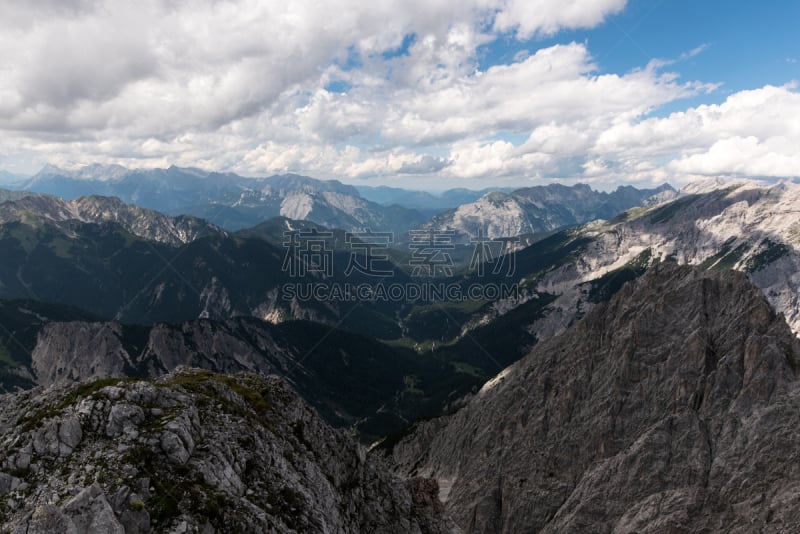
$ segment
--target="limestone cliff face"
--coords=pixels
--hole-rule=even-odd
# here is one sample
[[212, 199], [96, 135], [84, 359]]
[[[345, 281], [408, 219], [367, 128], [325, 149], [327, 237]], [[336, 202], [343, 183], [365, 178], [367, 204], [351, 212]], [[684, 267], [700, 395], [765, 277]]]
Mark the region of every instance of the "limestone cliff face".
[[125, 375], [126, 364], [130, 365], [131, 359], [123, 347], [121, 340], [122, 327], [119, 323], [75, 322], [54, 322], [45, 324], [37, 337], [37, 343], [31, 354], [31, 369], [39, 385], [47, 386], [57, 383]]
[[326, 425], [280, 378], [246, 374], [228, 376], [184, 368], [155, 380], [114, 379], [65, 388], [37, 389], [0, 398], [0, 531], [17, 533], [142, 532], [324, 532], [438, 533], [450, 530], [435, 496], [438, 490], [434, 480], [401, 480], [350, 438]]
[[625, 286], [609, 303], [598, 305], [585, 319], [561, 335], [540, 344], [529, 355], [486, 385], [465, 408], [453, 415], [419, 425], [416, 432], [393, 448], [393, 456], [400, 473], [437, 478], [447, 510], [465, 532], [793, 532], [800, 528], [800, 396], [796, 375], [800, 346], [781, 315], [776, 316], [760, 292], [741, 274], [730, 271], [712, 273], [661, 263], [643, 277]]

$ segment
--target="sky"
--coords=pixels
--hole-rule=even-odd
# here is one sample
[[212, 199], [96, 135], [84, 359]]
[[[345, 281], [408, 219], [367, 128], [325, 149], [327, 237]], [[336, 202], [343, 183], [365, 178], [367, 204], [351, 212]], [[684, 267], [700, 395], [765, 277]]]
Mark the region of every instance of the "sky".
[[362, 185], [387, 185], [431, 190], [584, 182], [604, 190], [626, 184], [646, 186], [667, 182], [677, 185], [714, 176], [783, 179], [800, 176], [800, 41], [800, 1], [755, 2], [738, 0], [287, 0], [38, 0], [34, 2], [0, 0], [0, 170], [31, 175], [47, 163], [71, 169], [91, 163], [119, 164], [132, 168], [183, 166], [258, 176], [292, 172]]

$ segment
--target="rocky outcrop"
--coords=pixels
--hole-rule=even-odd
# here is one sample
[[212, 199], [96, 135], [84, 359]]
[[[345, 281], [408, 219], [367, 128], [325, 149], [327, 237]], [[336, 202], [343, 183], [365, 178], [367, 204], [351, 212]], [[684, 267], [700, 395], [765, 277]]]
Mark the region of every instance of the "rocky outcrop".
[[327, 426], [280, 378], [244, 374], [228, 376], [184, 368], [156, 380], [108, 380], [67, 388], [37, 389], [0, 398], [0, 531], [17, 533], [86, 532], [332, 532], [435, 533], [448, 531], [433, 481], [400, 479], [392, 475], [379, 459], [368, 456], [363, 448], [342, 433]]
[[793, 532], [800, 528], [800, 393], [796, 376], [800, 354], [799, 343], [781, 316], [776, 316], [760, 292], [742, 274], [731, 271], [708, 272], [669, 263], [658, 265], [642, 278], [628, 284], [608, 303], [598, 305], [586, 318], [561, 335], [539, 344], [533, 352], [484, 386], [466, 407], [453, 415], [422, 424], [392, 450], [399, 473], [436, 478], [445, 507], [465, 532]]
[[294, 357], [286, 347], [280, 347], [271, 336], [268, 325], [246, 320], [221, 323], [205, 320], [200, 320], [176, 325], [158, 324], [148, 327], [131, 326], [113, 322], [52, 322], [44, 325], [31, 352], [32, 370], [38, 385], [46, 386], [120, 376], [155, 376], [171, 371], [180, 366], [206, 368], [221, 373], [250, 372], [268, 374], [278, 369], [285, 372], [294, 365]]
[[52, 322], [44, 324], [37, 337], [36, 344], [31, 352], [31, 370], [39, 385], [48, 386], [53, 384], [124, 375], [126, 369], [132, 368], [132, 361], [122, 344], [123, 326], [118, 323], [86, 322], [75, 321], [71, 322]]

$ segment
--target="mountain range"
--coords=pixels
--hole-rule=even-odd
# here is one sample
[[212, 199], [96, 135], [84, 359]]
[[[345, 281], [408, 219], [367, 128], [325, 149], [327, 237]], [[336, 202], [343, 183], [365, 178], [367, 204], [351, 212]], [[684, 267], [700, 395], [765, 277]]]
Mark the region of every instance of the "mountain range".
[[654, 263], [661, 261], [675, 261], [714, 270], [735, 269], [747, 273], [751, 281], [762, 290], [774, 308], [784, 315], [795, 333], [800, 333], [800, 303], [798, 297], [800, 262], [800, 220], [796, 206], [800, 205], [800, 185], [790, 183], [766, 184], [749, 181], [718, 182], [711, 181], [684, 187], [681, 198], [667, 204], [630, 210], [607, 222], [595, 222], [574, 230], [573, 237], [586, 241], [580, 252], [580, 261], [566, 263], [537, 282], [538, 291], [558, 291], [561, 295], [552, 305], [554, 316], [573, 317], [576, 311], [590, 309], [593, 300], [607, 297], [606, 293]]
[[[241, 370], [277, 369], [268, 362], [278, 354], [300, 355], [289, 340], [275, 348], [274, 354], [245, 336], [246, 328], [226, 326], [225, 321], [252, 318], [278, 324], [294, 321], [313, 321], [327, 326], [306, 338], [323, 344], [328, 331], [344, 331], [393, 344], [393, 359], [402, 363], [382, 391], [374, 390], [358, 410], [349, 409], [328, 420], [337, 425], [364, 419], [358, 426], [368, 438], [395, 430], [417, 417], [434, 415], [522, 356], [537, 343], [560, 332], [656, 262], [673, 261], [713, 268], [734, 267], [746, 271], [775, 307], [797, 329], [796, 218], [792, 212], [798, 185], [763, 186], [745, 182], [688, 188], [672, 203], [636, 208], [613, 219], [559, 231], [514, 253], [514, 276], [466, 271], [428, 280], [459, 287], [464, 293], [471, 285], [508, 284], [519, 287], [512, 299], [468, 301], [323, 301], [283, 297], [281, 288], [296, 281], [285, 270], [284, 230], [323, 229], [309, 222], [278, 219], [232, 235], [196, 219], [193, 235], [176, 231], [175, 219], [97, 196], [70, 201], [39, 195], [0, 205], [0, 252], [5, 261], [0, 266], [0, 298], [44, 300], [86, 310], [95, 322], [109, 323], [105, 331], [116, 331], [111, 321], [140, 324], [168, 323], [169, 342], [155, 351], [166, 352], [173, 342], [184, 345], [182, 331], [223, 332], [241, 338], [252, 363], [233, 365]], [[333, 252], [333, 278], [309, 271], [303, 282], [327, 286], [377, 282], [374, 278], [354, 273], [343, 275], [350, 257], [341, 231], [333, 232], [339, 243]], [[236, 352], [194, 343], [194, 351], [181, 349], [182, 357], [154, 368], [165, 373], [180, 363], [223, 369], [220, 358], [236, 358]], [[29, 355], [12, 344], [5, 349], [14, 364], [3, 380], [9, 388], [21, 381], [50, 383], [32, 370]], [[410, 255], [397, 250], [385, 265], [393, 270], [392, 284], [422, 283], [406, 271]], [[61, 330], [63, 346], [72, 346], [74, 354], [100, 351], [70, 325]], [[141, 368], [146, 351], [122, 343], [125, 355], [115, 361], [132, 362], [130, 369]], [[96, 375], [74, 372], [75, 380], [109, 375], [121, 368], [98, 365]], [[159, 230], [136, 236], [130, 220], [139, 221], [138, 228]], [[271, 335], [269, 324], [256, 328], [262, 336]], [[371, 367], [364, 366], [356, 376], [369, 376]], [[200, 327], [198, 319], [211, 320], [212, 326]], [[254, 355], [266, 360], [262, 367], [253, 362]], [[118, 358], [109, 352], [96, 358]]]
[[425, 220], [425, 216], [414, 210], [397, 206], [388, 207], [363, 199], [355, 188], [334, 180], [323, 181], [292, 174], [260, 178], [247, 178], [235, 174], [206, 172], [197, 169], [172, 167], [166, 169], [130, 170], [120, 166], [91, 165], [72, 171], [48, 166], [19, 186], [22, 190], [50, 194], [70, 199], [82, 196], [100, 195], [118, 197], [124, 202], [170, 214], [185, 214], [199, 216], [230, 230], [236, 230], [255, 225], [273, 217], [282, 216], [297, 219], [308, 219], [326, 226], [361, 232], [368, 228], [402, 232]]
[[366, 199], [386, 206], [397, 205], [408, 208], [415, 209], [427, 214], [432, 215], [475, 201], [486, 194], [493, 192], [511, 192], [514, 188], [503, 187], [478, 190], [473, 190], [462, 188], [449, 189], [438, 193], [432, 193], [424, 191], [416, 191], [386, 186], [355, 186], [359, 193]]
[[312, 221], [326, 227], [360, 232], [366, 230], [395, 232], [397, 242], [407, 242], [403, 237], [413, 228], [452, 229], [473, 237], [481, 229], [490, 237], [507, 237], [544, 232], [601, 218], [612, 217], [621, 211], [647, 203], [663, 202], [675, 196], [674, 190], [666, 185], [653, 190], [639, 190], [628, 185], [610, 193], [598, 192], [583, 184], [568, 187], [556, 184], [509, 191], [505, 188], [476, 191], [455, 188], [436, 195], [425, 192], [386, 187], [350, 186], [335, 180], [322, 180], [291, 174], [260, 178], [248, 178], [229, 173], [214, 173], [188, 168], [171, 167], [167, 169], [130, 170], [120, 166], [89, 165], [72, 171], [48, 166], [19, 186], [20, 190], [49, 194], [69, 199], [95, 195], [119, 197], [123, 202], [175, 215], [186, 214], [204, 218], [217, 225], [232, 231], [251, 227], [277, 216]]

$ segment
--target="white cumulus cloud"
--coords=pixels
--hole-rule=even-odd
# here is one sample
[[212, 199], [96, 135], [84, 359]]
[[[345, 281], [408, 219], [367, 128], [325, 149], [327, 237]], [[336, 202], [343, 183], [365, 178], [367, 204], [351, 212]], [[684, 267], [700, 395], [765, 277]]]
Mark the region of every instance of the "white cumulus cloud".
[[[660, 58], [627, 72], [603, 72], [588, 43], [565, 42], [540, 46], [535, 39], [567, 29], [595, 27], [626, 8], [626, 0], [374, 0], [266, 2], [262, 0], [145, 0], [135, 3], [113, 0], [0, 2], [0, 168], [19, 161], [68, 165], [96, 162], [150, 167], [174, 164], [254, 174], [300, 172], [324, 178], [505, 182], [520, 184], [556, 178], [599, 183], [684, 181], [700, 175], [741, 174], [781, 177], [797, 175], [797, 147], [800, 142], [800, 97], [795, 86], [766, 87], [730, 94], [721, 104], [692, 107], [666, 116], [653, 116], [663, 105], [717, 90], [718, 84], [682, 79], [676, 72], [681, 60], [705, 53], [706, 44], [689, 50], [676, 59]], [[482, 47], [501, 39], [533, 39], [508, 63], [479, 68]]]

